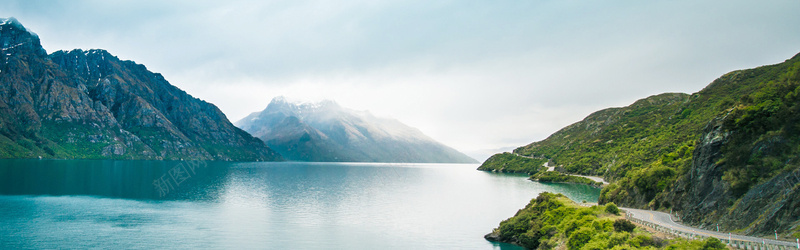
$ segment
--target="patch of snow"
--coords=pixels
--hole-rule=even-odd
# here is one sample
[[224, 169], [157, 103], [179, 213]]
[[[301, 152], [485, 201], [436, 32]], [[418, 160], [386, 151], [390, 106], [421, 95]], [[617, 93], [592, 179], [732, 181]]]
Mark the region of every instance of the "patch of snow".
[[38, 39], [40, 37], [36, 33], [23, 26], [20, 22], [13, 17], [9, 17], [11, 18], [0, 18], [2, 21], [0, 24], [1, 25], [5, 25], [18, 26], [19, 28], [23, 28], [26, 32], [30, 34], [34, 37]]
[[15, 48], [25, 44], [25, 42], [24, 42], [22, 43], [21, 43], [11, 46], [6, 47], [5, 45], [2, 49], [3, 50], [5, 50], [3, 51]]

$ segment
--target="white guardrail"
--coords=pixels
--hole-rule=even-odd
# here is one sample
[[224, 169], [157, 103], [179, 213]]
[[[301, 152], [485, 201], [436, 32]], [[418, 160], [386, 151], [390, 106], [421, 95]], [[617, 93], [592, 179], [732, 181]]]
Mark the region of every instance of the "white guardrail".
[[[795, 246], [790, 246], [761, 242], [757, 242], [742, 240], [733, 240], [726, 238], [722, 238], [716, 237], [721, 241], [730, 247], [735, 249], [756, 250], [800, 250]], [[632, 217], [631, 213], [626, 213], [626, 219], [656, 231], [677, 237], [682, 237], [682, 238], [700, 240], [710, 237], [706, 235], [694, 234], [696, 233], [682, 231], [666, 227], [650, 222], [645, 221]]]

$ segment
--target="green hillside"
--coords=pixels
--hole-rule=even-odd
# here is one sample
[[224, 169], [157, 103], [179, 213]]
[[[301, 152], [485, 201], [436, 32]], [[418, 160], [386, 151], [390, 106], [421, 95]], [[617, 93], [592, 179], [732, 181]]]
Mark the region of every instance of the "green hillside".
[[[783, 204], [798, 193], [798, 182], [781, 181], [798, 171], [798, 156], [800, 152], [800, 127], [798, 111], [800, 88], [800, 55], [782, 63], [725, 74], [702, 90], [691, 95], [674, 93], [661, 94], [642, 99], [627, 107], [606, 109], [593, 113], [581, 121], [566, 127], [543, 140], [515, 149], [514, 153], [524, 156], [546, 159], [572, 173], [602, 176], [611, 183], [602, 190], [600, 203], [613, 202], [626, 206], [666, 210], [675, 209], [690, 223], [705, 225], [721, 219], [728, 230], [737, 230], [753, 234], [766, 234], [768, 224], [781, 230], [787, 235], [797, 231], [797, 217], [791, 204]], [[759, 214], [745, 218], [732, 219], [736, 213], [751, 214], [748, 204], [758, 202], [747, 194], [755, 192], [772, 194], [766, 207], [774, 206], [769, 215]], [[481, 170], [496, 170], [496, 166], [512, 163], [501, 160], [506, 156], [496, 155], [481, 166]], [[521, 166], [504, 166], [508, 169], [520, 168], [519, 172], [535, 171], [538, 166]]]

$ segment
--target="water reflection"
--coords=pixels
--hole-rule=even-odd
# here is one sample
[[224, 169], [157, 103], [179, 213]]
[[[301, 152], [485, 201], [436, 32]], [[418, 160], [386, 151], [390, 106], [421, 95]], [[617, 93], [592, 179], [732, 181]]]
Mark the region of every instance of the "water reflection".
[[[227, 199], [270, 201], [281, 207], [312, 204], [317, 201], [354, 202], [352, 193], [388, 188], [405, 188], [423, 180], [423, 172], [417, 171], [425, 165], [409, 168], [386, 164], [296, 163], [288, 162], [278, 163], [250, 162], [246, 163], [191, 161], [125, 161], [103, 160], [37, 160], [16, 159], [12, 160], [0, 160], [0, 195], [83, 195], [145, 200], [173, 200], [214, 201], [222, 198]], [[563, 193], [575, 201], [596, 202], [601, 190], [584, 185], [552, 183], [540, 183], [552, 192]], [[500, 185], [532, 185], [523, 179], [524, 175], [481, 173], [495, 179], [508, 179]], [[287, 193], [296, 194], [291, 196], [279, 195]], [[320, 204], [325, 207], [336, 204]]]
[[77, 160], [0, 160], [0, 194], [9, 195], [79, 195], [100, 196], [133, 199], [172, 200], [189, 199], [196, 200], [213, 199], [227, 175], [231, 163], [219, 162], [148, 161]]
[[476, 171], [477, 165], [314, 163], [263, 163], [206, 162], [193, 164], [177, 161], [7, 160], [0, 161], [0, 248], [220, 248], [329, 249], [516, 249], [511, 245], [490, 243], [482, 237], [543, 191], [563, 193], [574, 200], [596, 202], [600, 191], [583, 185], [534, 183], [521, 176]]

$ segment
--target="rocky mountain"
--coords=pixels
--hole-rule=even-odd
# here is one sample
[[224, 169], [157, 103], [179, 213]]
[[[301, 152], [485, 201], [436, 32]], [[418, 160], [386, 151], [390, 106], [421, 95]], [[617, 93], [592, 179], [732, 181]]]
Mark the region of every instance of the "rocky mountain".
[[0, 158], [38, 158], [137, 159], [185, 159], [254, 161], [280, 160], [280, 156], [258, 139], [235, 127], [217, 107], [192, 96], [172, 85], [160, 74], [151, 72], [144, 66], [131, 61], [122, 60], [103, 50], [87, 50], [58, 51], [48, 55], [40, 44], [39, 37], [13, 18], [0, 19], [0, 44], [2, 48], [0, 55], [0, 152]]
[[[719, 223], [720, 229], [758, 235], [767, 235], [776, 230], [786, 238], [800, 237], [800, 138], [800, 54], [782, 63], [728, 73], [717, 79], [701, 91], [690, 95], [671, 93], [648, 97], [626, 107], [601, 110], [590, 115], [583, 120], [560, 130], [544, 140], [514, 149], [514, 154], [495, 155], [480, 166], [482, 170], [518, 169], [522, 172], [535, 172], [535, 169], [508, 167], [515, 162], [508, 157], [526, 157], [561, 166], [566, 172], [602, 176], [612, 183], [602, 189], [601, 202], [612, 202], [625, 206], [677, 212], [684, 222], [709, 229]], [[528, 164], [526, 168], [539, 168], [538, 163]]]
[[367, 112], [360, 112], [344, 108], [331, 101], [324, 101], [317, 103], [289, 103], [282, 97], [274, 98], [264, 111], [253, 113], [235, 123], [239, 127], [259, 138], [289, 160], [304, 161], [365, 162], [417, 162], [440, 163], [475, 163], [475, 160], [424, 135], [418, 130], [391, 119], [378, 118]]

